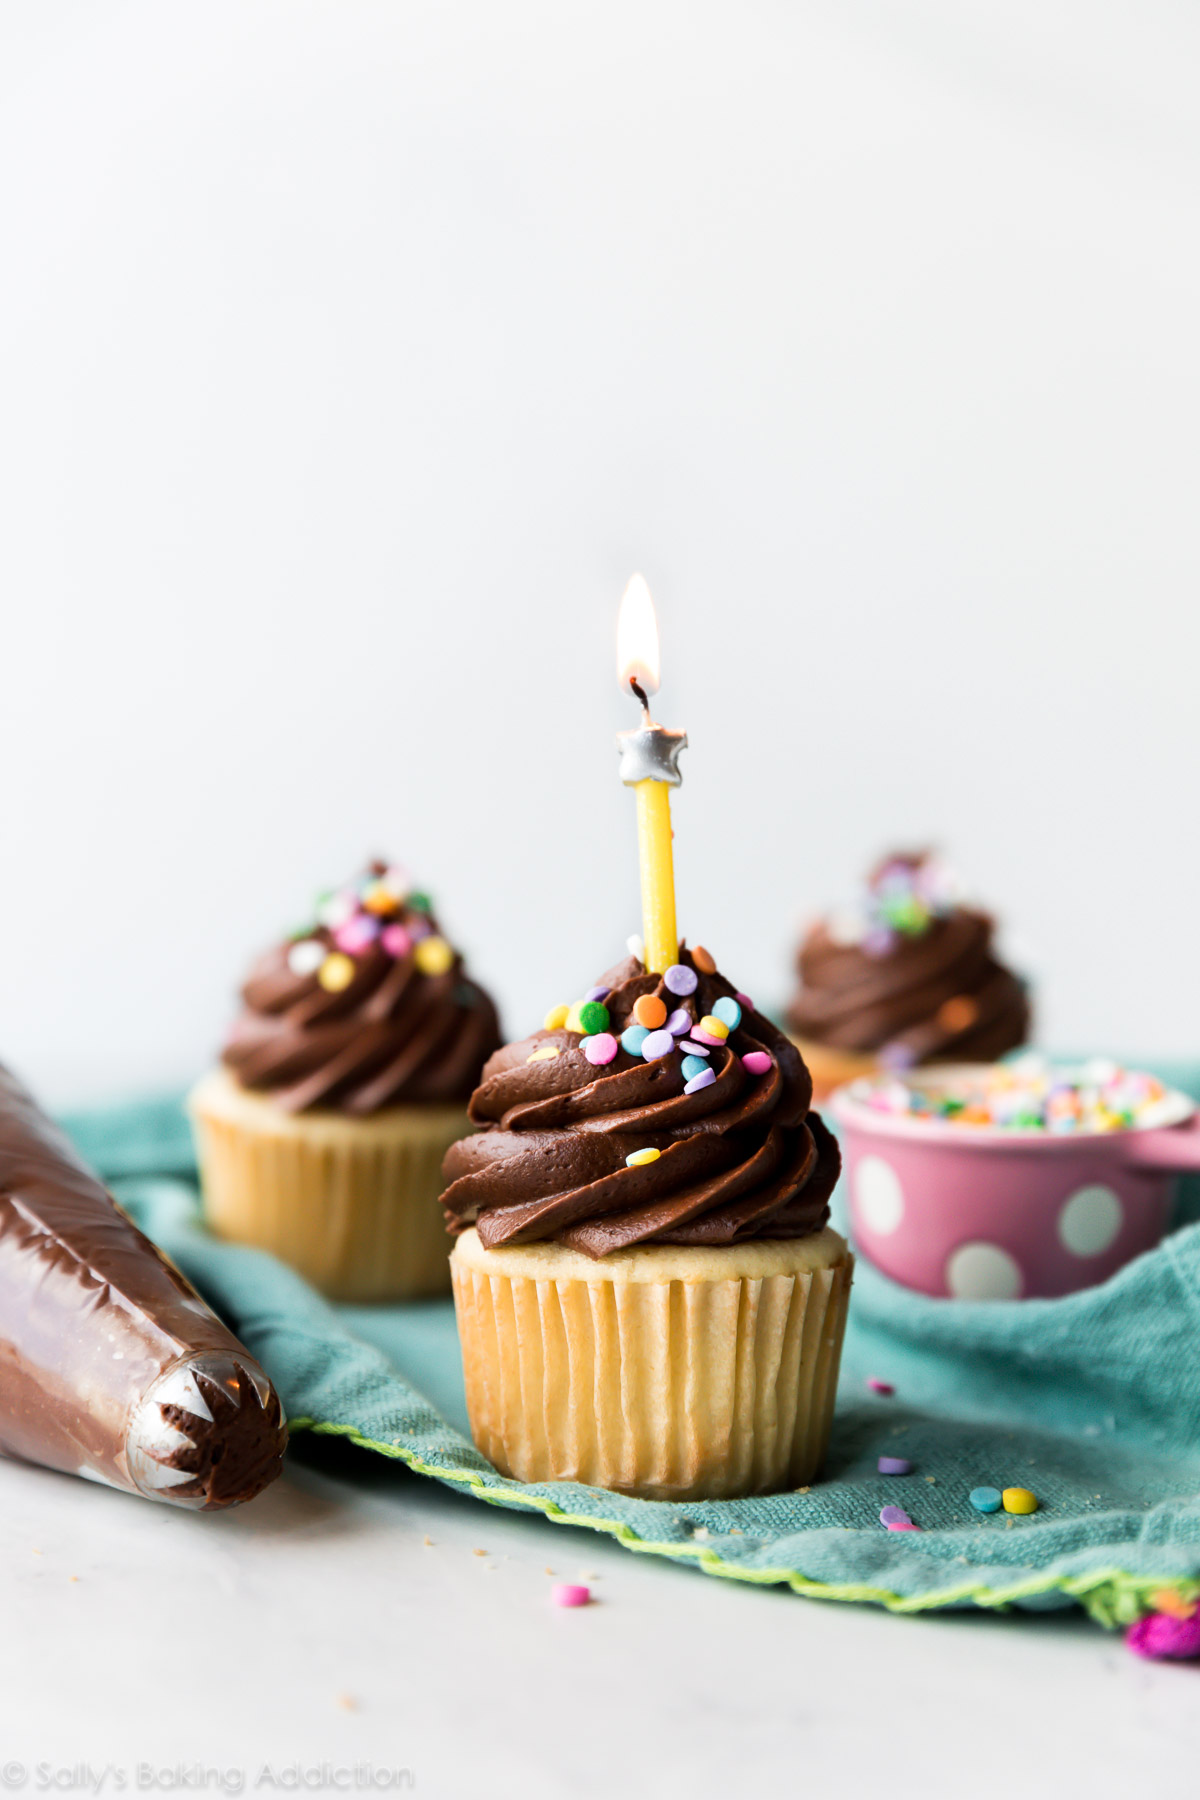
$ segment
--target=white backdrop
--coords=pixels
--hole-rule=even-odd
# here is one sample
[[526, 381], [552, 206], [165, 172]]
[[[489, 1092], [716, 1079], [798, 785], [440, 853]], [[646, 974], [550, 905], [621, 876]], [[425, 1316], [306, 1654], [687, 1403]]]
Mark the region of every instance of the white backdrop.
[[644, 568], [664, 622], [663, 720], [692, 734], [676, 817], [681, 920], [760, 1001], [785, 996], [795, 927], [891, 842], [938, 841], [1009, 923], [1011, 945], [1038, 980], [1043, 1037], [1063, 1045], [1200, 1053], [1196, 811], [1200, 436], [1200, 15], [1180, 0], [905, 0], [601, 0], [208, 0], [200, 7], [41, 0], [0, 10], [0, 595], [3, 607], [3, 868], [0, 1051], [56, 1102], [188, 1077], [214, 1051], [245, 959], [376, 846], [411, 864], [518, 1031], [606, 967], [638, 921], [632, 800], [618, 783], [612, 732], [635, 721], [614, 687], [614, 611], [628, 573]]

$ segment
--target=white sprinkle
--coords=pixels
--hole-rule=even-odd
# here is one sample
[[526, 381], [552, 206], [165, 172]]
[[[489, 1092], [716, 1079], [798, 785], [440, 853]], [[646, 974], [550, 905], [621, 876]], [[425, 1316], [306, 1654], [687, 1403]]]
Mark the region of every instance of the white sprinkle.
[[316, 972], [321, 966], [327, 954], [326, 947], [316, 940], [308, 939], [294, 944], [288, 952], [288, 965], [291, 972], [299, 977], [306, 977]]

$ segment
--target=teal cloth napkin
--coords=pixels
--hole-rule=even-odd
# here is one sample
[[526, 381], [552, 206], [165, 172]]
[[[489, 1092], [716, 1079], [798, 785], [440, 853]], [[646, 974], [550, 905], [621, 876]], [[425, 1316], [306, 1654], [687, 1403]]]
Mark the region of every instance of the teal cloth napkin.
[[[1179, 1226], [1168, 1241], [1102, 1286], [1058, 1301], [971, 1304], [927, 1299], [893, 1284], [859, 1260], [834, 1433], [824, 1479], [807, 1491], [735, 1501], [644, 1502], [567, 1482], [527, 1486], [499, 1474], [469, 1442], [451, 1303], [370, 1308], [330, 1305], [272, 1257], [212, 1240], [200, 1224], [191, 1142], [178, 1098], [172, 1097], [71, 1115], [62, 1122], [149, 1234], [173, 1257], [261, 1361], [280, 1389], [293, 1429], [338, 1435], [487, 1501], [607, 1532], [632, 1549], [690, 1561], [706, 1573], [906, 1611], [963, 1606], [1049, 1608], [1079, 1603], [1104, 1624], [1128, 1622], [1147, 1610], [1154, 1590], [1170, 1586], [1189, 1599], [1200, 1592], [1200, 1180], [1183, 1183]], [[1029, 1518], [976, 1514], [967, 1497], [979, 1485], [1030, 1487], [1042, 1504]], [[921, 1533], [888, 1533], [878, 1521], [888, 1503], [904, 1506]], [[908, 1478], [880, 1477], [879, 1455], [903, 1455], [916, 1465]], [[1161, 1072], [1200, 1097], [1200, 1068]], [[868, 1391], [870, 1376], [894, 1385], [892, 1398]]]

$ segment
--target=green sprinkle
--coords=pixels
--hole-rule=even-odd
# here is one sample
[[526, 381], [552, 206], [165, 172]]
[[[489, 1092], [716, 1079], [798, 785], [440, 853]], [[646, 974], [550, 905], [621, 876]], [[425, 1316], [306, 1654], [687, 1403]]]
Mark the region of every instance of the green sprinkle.
[[586, 1035], [593, 1035], [607, 1030], [609, 1023], [609, 1011], [605, 1005], [596, 1001], [589, 1001], [580, 1006], [578, 1015], [581, 1031]]
[[404, 904], [411, 910], [426, 914], [432, 913], [433, 905], [431, 898], [425, 893], [419, 891], [408, 894]]

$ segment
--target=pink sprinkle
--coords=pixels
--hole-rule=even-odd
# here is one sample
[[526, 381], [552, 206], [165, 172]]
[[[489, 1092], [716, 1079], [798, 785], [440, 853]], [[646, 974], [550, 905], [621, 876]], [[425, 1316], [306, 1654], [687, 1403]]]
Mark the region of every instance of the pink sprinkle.
[[672, 1012], [667, 1019], [664, 1028], [674, 1036], [679, 1036], [686, 1033], [690, 1030], [692, 1021], [687, 1009], [681, 1008]]
[[427, 918], [417, 916], [412, 918], [407, 929], [412, 939], [419, 939], [431, 935], [434, 928]]
[[737, 992], [736, 997], [743, 1010], [747, 1012], [752, 1012], [756, 1010], [753, 1002], [749, 996], [743, 992]]
[[384, 928], [380, 939], [382, 946], [389, 955], [398, 960], [407, 956], [412, 946], [412, 940], [408, 931], [401, 924], [393, 923]]
[[866, 1384], [869, 1390], [884, 1396], [891, 1396], [896, 1392], [893, 1385], [875, 1377], [868, 1377]]
[[910, 1520], [902, 1522], [889, 1522], [886, 1527], [890, 1531], [919, 1531], [921, 1528]]
[[710, 1068], [706, 1068], [700, 1073], [693, 1077], [685, 1083], [684, 1094], [691, 1094], [715, 1084], [717, 1078], [714, 1071]]
[[691, 1036], [702, 1044], [712, 1047], [721, 1047], [725, 1044], [726, 1040], [718, 1036], [705, 1032], [697, 1026], [692, 1029]]
[[761, 1051], [753, 1051], [746, 1054], [742, 1059], [743, 1065], [749, 1073], [758, 1076], [765, 1075], [770, 1069], [772, 1065], [772, 1060], [768, 1053]]
[[591, 1599], [590, 1590], [586, 1585], [563, 1583], [553, 1585], [551, 1592], [551, 1600], [554, 1605], [569, 1608], [587, 1605]]
[[379, 926], [375, 920], [367, 916], [356, 916], [340, 926], [333, 933], [334, 941], [338, 948], [345, 953], [354, 956], [367, 949], [379, 933]]
[[706, 1057], [710, 1055], [710, 1047], [697, 1041], [691, 1037], [681, 1040], [679, 1047], [682, 1052]]
[[1162, 1613], [1152, 1614], [1135, 1623], [1126, 1634], [1126, 1646], [1137, 1655], [1150, 1659], [1190, 1659], [1200, 1657], [1200, 1611], [1189, 1618], [1181, 1619]]
[[618, 1041], [612, 1033], [602, 1032], [585, 1037], [582, 1041], [581, 1047], [587, 1060], [594, 1065], [606, 1065], [614, 1060], [618, 1052]]

